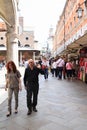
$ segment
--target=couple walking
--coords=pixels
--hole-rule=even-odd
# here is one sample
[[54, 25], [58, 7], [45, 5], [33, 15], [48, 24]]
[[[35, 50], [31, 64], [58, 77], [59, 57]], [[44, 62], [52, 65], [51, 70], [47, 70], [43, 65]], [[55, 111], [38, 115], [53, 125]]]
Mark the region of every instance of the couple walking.
[[[24, 85], [26, 90], [27, 95], [26, 99], [27, 97], [27, 106], [28, 110], [27, 115], [29, 115], [32, 113], [32, 109], [33, 107], [33, 111], [37, 112], [37, 111], [36, 107], [38, 98], [39, 84], [39, 76], [38, 78], [39, 73], [44, 74], [44, 72], [42, 70], [40, 65], [36, 66], [35, 65], [33, 60], [31, 58], [28, 62], [28, 66], [25, 70], [23, 81], [24, 81]], [[18, 98], [19, 90], [22, 90], [21, 83], [21, 75], [14, 62], [13, 61], [9, 61], [6, 66], [7, 71], [6, 78], [6, 85], [5, 90], [8, 90], [8, 112], [6, 116], [9, 117], [12, 113], [12, 96], [14, 92], [15, 100], [15, 112], [13, 113], [17, 114], [18, 112]], [[32, 99], [33, 96], [33, 101]]]

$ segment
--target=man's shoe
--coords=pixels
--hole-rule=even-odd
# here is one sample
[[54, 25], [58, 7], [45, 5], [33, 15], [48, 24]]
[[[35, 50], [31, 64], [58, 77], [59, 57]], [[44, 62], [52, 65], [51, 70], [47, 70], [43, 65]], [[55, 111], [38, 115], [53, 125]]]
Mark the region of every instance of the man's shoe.
[[14, 113], [17, 114], [18, 112], [18, 110], [16, 108]]
[[32, 109], [34, 110], [32, 111], [37, 112], [37, 109], [35, 108]]
[[28, 110], [27, 115], [31, 115], [32, 111]]

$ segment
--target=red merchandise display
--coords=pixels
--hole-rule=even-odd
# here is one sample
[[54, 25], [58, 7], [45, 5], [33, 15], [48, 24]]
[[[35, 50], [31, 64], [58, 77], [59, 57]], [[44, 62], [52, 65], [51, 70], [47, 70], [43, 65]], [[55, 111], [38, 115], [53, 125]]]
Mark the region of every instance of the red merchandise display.
[[79, 64], [80, 66], [84, 66], [84, 58], [80, 58]]
[[84, 70], [85, 72], [84, 65], [84, 58], [80, 58], [79, 65], [80, 65], [79, 72], [79, 77], [78, 78], [83, 81], [84, 81], [84, 72], [85, 74]]
[[86, 57], [85, 66], [85, 83], [87, 83], [87, 59]]
[[79, 66], [80, 66], [79, 70], [78, 74], [79, 72], [78, 78], [84, 82], [86, 82], [87, 78], [86, 80], [87, 70], [87, 48], [84, 48], [80, 50], [80, 55]]
[[85, 71], [87, 75], [87, 60], [85, 63]]

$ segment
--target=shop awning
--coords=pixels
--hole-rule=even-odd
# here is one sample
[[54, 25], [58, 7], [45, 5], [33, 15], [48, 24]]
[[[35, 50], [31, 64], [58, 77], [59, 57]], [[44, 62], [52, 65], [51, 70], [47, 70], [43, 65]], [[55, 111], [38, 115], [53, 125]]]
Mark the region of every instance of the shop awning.
[[83, 35], [83, 36], [76, 40], [74, 42], [67, 46], [67, 49], [80, 49], [86, 46], [87, 46], [87, 33]]

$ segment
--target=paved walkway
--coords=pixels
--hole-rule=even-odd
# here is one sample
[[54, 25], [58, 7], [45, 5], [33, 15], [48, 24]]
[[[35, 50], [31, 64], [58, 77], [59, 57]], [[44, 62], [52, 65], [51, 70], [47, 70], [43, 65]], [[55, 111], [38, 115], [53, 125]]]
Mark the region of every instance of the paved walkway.
[[23, 88], [23, 91], [19, 93], [19, 111], [17, 115], [14, 114], [14, 97], [13, 100], [13, 105], [12, 103], [13, 109], [12, 114], [11, 116], [7, 118], [6, 116], [7, 108], [7, 100], [4, 101], [0, 106], [0, 130], [87, 130], [87, 84], [83, 83], [84, 82], [73, 80], [75, 81], [59, 80], [58, 80], [50, 75], [48, 81], [45, 81], [43, 77], [44, 76], [40, 76], [40, 88], [38, 100], [38, 105], [37, 107], [38, 111], [37, 113], [33, 112], [30, 116], [27, 116], [26, 97], [26, 92]]

